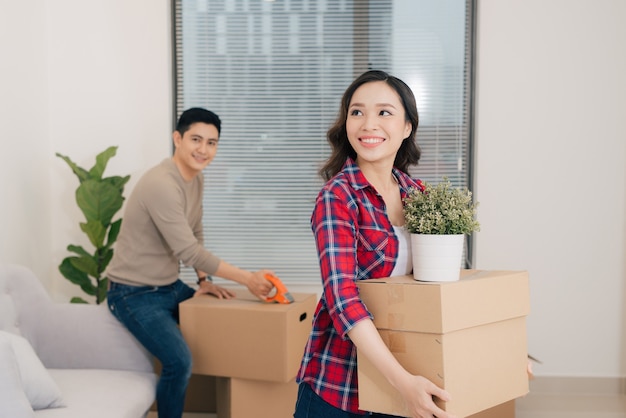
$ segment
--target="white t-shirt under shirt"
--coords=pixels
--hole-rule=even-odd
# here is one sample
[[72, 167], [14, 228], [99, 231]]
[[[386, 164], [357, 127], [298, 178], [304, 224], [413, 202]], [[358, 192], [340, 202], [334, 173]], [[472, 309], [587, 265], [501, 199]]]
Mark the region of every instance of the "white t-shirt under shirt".
[[412, 264], [411, 243], [410, 233], [408, 231], [405, 226], [397, 226], [393, 225], [394, 232], [398, 239], [399, 243], [398, 257], [396, 263], [390, 277], [397, 276], [401, 276], [411, 274], [413, 268]]

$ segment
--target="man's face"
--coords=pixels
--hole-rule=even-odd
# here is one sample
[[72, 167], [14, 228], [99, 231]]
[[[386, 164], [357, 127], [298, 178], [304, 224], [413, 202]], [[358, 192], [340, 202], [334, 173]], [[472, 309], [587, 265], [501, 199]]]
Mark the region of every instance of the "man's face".
[[198, 122], [191, 125], [189, 129], [181, 136], [178, 131], [173, 132], [173, 137], [175, 148], [174, 160], [185, 179], [189, 180], [198, 174], [212, 161], [216, 154], [219, 140], [219, 134], [217, 129], [214, 125]]

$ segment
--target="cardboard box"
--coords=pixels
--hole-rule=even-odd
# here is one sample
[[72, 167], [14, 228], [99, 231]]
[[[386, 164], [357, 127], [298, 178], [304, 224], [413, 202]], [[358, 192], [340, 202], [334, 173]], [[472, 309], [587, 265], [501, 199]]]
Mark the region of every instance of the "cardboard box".
[[[453, 399], [449, 402], [436, 401], [441, 408], [463, 417], [479, 412], [524, 395], [528, 393], [526, 319], [529, 309], [528, 273], [518, 271], [489, 271], [463, 270], [460, 281], [441, 283], [416, 282], [411, 276], [362, 281], [358, 283], [362, 299], [374, 317], [374, 322], [387, 346], [402, 365], [411, 373], [424, 376], [450, 393]], [[359, 401], [360, 409], [400, 416], [409, 415], [400, 396], [366, 358], [358, 356]]]
[[[205, 413], [214, 413], [217, 411], [216, 392], [216, 376], [210, 376], [192, 374], [189, 380], [186, 392], [184, 408], [184, 412]], [[162, 369], [161, 364], [156, 358], [154, 362], [155, 368], [155, 372], [160, 376]], [[157, 411], [156, 400], [151, 407], [151, 411]]]
[[496, 406], [468, 417], [466, 418], [515, 418], [515, 400], [512, 400]]
[[461, 270], [461, 280], [454, 282], [419, 282], [414, 280], [412, 276], [403, 276], [381, 279], [363, 280], [357, 282], [361, 297], [374, 317], [374, 323], [378, 329], [385, 329], [437, 333], [444, 333], [500, 320], [513, 318], [527, 315], [529, 311], [529, 302], [528, 273], [524, 271], [505, 271]]
[[295, 303], [287, 304], [267, 303], [260, 300], [245, 290], [236, 290], [237, 297], [233, 299], [219, 299], [209, 296], [192, 298], [180, 304], [180, 324], [181, 330], [191, 350], [193, 358], [193, 373], [197, 374], [281, 382], [289, 382], [296, 376], [304, 352], [304, 348], [312, 327], [312, 320], [317, 301], [316, 295], [312, 293], [292, 293]]
[[294, 379], [285, 383], [220, 377], [217, 381], [217, 395], [218, 399], [217, 418], [288, 418], [293, 417], [297, 396], [298, 386]]
[[216, 377], [214, 376], [199, 375], [193, 374], [190, 378], [186, 393], [184, 410], [185, 412], [204, 413], [213, 413], [217, 411], [216, 386]]

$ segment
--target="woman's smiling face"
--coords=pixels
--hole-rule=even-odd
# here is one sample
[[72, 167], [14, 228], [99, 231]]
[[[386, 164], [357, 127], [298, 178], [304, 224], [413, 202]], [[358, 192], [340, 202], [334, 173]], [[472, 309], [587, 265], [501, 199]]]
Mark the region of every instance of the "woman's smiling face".
[[366, 162], [372, 163], [389, 162], [392, 166], [396, 155], [404, 139], [408, 137], [411, 132], [412, 125], [406, 118], [404, 107], [397, 92], [384, 81], [375, 81], [361, 85], [354, 93], [349, 104], [346, 125], [346, 131], [349, 142], [357, 154], [357, 163]]

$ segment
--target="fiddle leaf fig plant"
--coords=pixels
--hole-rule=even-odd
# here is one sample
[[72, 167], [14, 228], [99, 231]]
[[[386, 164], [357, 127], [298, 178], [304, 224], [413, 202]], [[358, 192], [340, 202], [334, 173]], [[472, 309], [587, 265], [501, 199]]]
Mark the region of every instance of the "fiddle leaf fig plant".
[[[68, 245], [67, 250], [75, 254], [64, 259], [59, 266], [59, 270], [64, 277], [74, 284], [78, 285], [87, 295], [94, 296], [98, 305], [105, 300], [108, 284], [108, 280], [103, 274], [113, 255], [113, 246], [118, 236], [120, 230], [122, 219], [112, 220], [122, 206], [125, 198], [123, 196], [124, 187], [131, 176], [120, 176], [102, 177], [110, 158], [116, 155], [117, 146], [111, 146], [96, 156], [96, 163], [91, 169], [87, 170], [79, 166], [66, 156], [56, 153], [56, 156], [64, 160], [79, 180], [79, 185], [75, 193], [76, 202], [85, 217], [85, 222], [79, 223], [81, 229], [87, 236], [94, 249], [92, 254], [81, 246], [72, 244]], [[71, 303], [89, 303], [80, 297], [72, 297]]]

